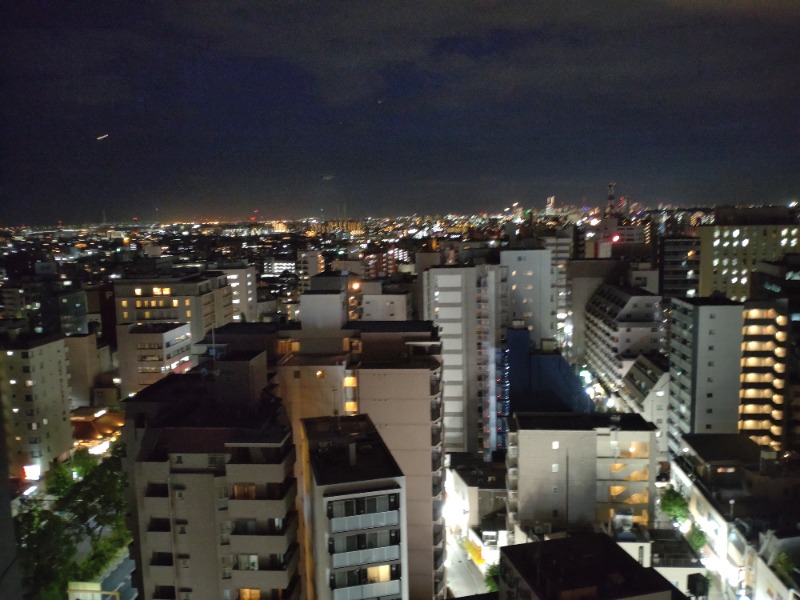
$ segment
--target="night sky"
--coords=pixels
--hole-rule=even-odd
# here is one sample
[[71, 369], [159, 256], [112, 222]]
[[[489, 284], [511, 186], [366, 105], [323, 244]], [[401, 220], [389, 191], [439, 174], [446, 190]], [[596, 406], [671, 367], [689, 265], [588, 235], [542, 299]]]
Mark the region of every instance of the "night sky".
[[800, 197], [800, 1], [761, 0], [592, 2], [345, 1], [99, 2], [26, 0], [5, 3], [0, 11], [2, 142], [0, 182], [0, 225], [100, 222], [104, 214], [109, 221], [231, 219], [284, 218], [493, 211], [517, 202], [538, 209], [553, 194], [559, 203], [602, 205], [608, 182], [617, 181], [617, 192], [643, 204], [783, 203]]

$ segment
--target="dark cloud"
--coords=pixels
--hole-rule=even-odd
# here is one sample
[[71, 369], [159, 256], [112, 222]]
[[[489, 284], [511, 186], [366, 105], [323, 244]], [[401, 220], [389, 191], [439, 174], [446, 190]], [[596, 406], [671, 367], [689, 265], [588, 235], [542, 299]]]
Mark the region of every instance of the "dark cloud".
[[[104, 209], [114, 218], [128, 218], [134, 210], [178, 217], [210, 210], [243, 216], [256, 208], [288, 217], [334, 204], [391, 214], [399, 207], [486, 210], [509, 199], [539, 206], [553, 192], [566, 201], [602, 196], [606, 179], [616, 179], [627, 194], [642, 202], [712, 203], [758, 190], [768, 202], [799, 195], [800, 124], [798, 87], [800, 4], [793, 2], [698, 1], [644, 2], [395, 2], [358, 0], [343, 2], [19, 3], [7, 9], [2, 28], [3, 141], [0, 222], [96, 220]], [[320, 186], [319, 173], [337, 172], [335, 185]]]

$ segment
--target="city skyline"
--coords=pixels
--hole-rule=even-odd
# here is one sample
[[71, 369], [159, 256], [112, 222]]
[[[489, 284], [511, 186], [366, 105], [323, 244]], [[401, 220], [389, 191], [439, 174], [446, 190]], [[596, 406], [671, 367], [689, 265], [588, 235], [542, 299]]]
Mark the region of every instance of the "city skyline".
[[362, 216], [366, 214], [437, 213], [500, 210], [516, 201], [539, 209], [553, 193], [560, 203], [602, 205], [608, 181], [618, 181], [618, 193], [643, 204], [706, 205], [760, 202], [785, 204], [800, 195], [796, 67], [800, 53], [795, 41], [800, 9], [794, 2], [673, 2], [657, 4], [572, 4], [567, 12], [560, 3], [366, 3], [194, 4], [192, 10], [142, 4], [108, 5], [16, 6], [6, 10], [2, 48], [5, 71], [3, 178], [0, 225], [118, 221], [163, 221], [252, 216], [255, 210], [275, 218]]

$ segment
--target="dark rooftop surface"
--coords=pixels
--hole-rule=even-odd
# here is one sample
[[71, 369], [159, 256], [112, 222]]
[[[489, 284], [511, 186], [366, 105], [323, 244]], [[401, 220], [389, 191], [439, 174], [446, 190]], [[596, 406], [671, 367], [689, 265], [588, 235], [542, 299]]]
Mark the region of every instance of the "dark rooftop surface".
[[482, 458], [469, 453], [450, 453], [450, 469], [458, 473], [468, 486], [483, 489], [505, 489], [506, 485], [505, 483], [506, 469], [505, 463], [485, 463]]
[[342, 329], [351, 330], [355, 330], [365, 332], [396, 332], [400, 333], [411, 332], [431, 332], [435, 329], [432, 321], [416, 320], [409, 320], [405, 321], [347, 321]]
[[310, 461], [317, 485], [330, 485], [397, 477], [404, 475], [367, 414], [345, 417], [321, 417], [301, 420], [308, 440]]
[[365, 360], [358, 364], [358, 369], [422, 369], [435, 370], [441, 367], [441, 363], [435, 358], [428, 356], [416, 356], [407, 359], [387, 360]]
[[512, 431], [523, 430], [591, 430], [615, 425], [624, 431], [655, 431], [657, 426], [646, 421], [641, 415], [633, 413], [619, 413], [615, 414], [607, 413], [553, 413], [523, 412], [517, 413], [510, 419], [509, 426]]
[[708, 306], [742, 306], [742, 303], [732, 301], [721, 295], [717, 296], [712, 296], [689, 298], [677, 298], [672, 300], [686, 303], [690, 305], [703, 307]]
[[705, 462], [725, 462], [738, 461], [745, 465], [758, 464], [760, 459], [760, 446], [746, 435], [742, 434], [687, 434], [683, 436], [684, 444], [689, 447]]
[[673, 598], [686, 598], [654, 569], [643, 567], [611, 538], [603, 533], [571, 536], [567, 538], [502, 547], [501, 555], [512, 564], [529, 585], [542, 600], [573, 596], [569, 593], [586, 592], [594, 587], [595, 593], [587, 597], [610, 599], [630, 598], [660, 592], [669, 592]]

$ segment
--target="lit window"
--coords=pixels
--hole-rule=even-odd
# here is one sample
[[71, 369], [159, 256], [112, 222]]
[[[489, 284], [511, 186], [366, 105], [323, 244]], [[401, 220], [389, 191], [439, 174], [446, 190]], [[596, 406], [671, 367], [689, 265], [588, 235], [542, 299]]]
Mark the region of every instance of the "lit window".
[[127, 308], [128, 306], [128, 302], [127, 300], [123, 300], [121, 301], [121, 305], [123, 308]]
[[559, 445], [559, 441], [553, 441], [552, 444], [552, 449], [555, 450], [559, 449], [560, 443]]
[[153, 287], [152, 290], [153, 295], [158, 296], [162, 295], [162, 291], [160, 287]]
[[179, 306], [179, 302], [178, 299], [173, 299], [172, 302], [172, 307], [177, 307]]
[[323, 379], [325, 376], [325, 372], [321, 370], [317, 370], [316, 373], [316, 377], [319, 379]]
[[134, 294], [137, 296], [141, 296], [142, 294], [142, 289], [140, 288], [135, 288], [134, 290]]

